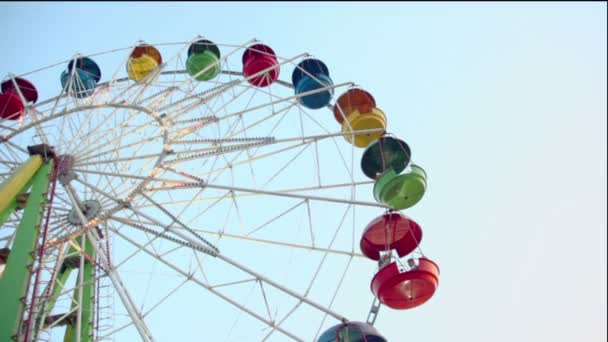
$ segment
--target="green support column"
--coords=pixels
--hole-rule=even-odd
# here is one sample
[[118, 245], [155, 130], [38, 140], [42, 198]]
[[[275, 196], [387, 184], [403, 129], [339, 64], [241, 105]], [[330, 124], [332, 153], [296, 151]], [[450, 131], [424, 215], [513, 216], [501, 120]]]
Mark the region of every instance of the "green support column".
[[[32, 181], [32, 188], [23, 213], [21, 221], [15, 233], [15, 239], [3, 273], [0, 279], [0, 341], [11, 341], [18, 331], [18, 327], [23, 310], [23, 300], [26, 294], [31, 268], [34, 258], [33, 253], [35, 249], [37, 237], [45, 203], [53, 161], [51, 160], [47, 163], [42, 165], [35, 174]], [[22, 189], [27, 180], [19, 184], [18, 189]], [[12, 184], [13, 189], [18, 186]]]
[[8, 201], [6, 206], [3, 211], [0, 211], [0, 227], [2, 227], [2, 226], [5, 221], [10, 215], [13, 211], [14, 212], [17, 207], [17, 202], [16, 198], [14, 198], [9, 201]]
[[[93, 341], [94, 321], [95, 290], [96, 281], [95, 276], [95, 270], [96, 266], [93, 262], [86, 260], [84, 268], [84, 272], [83, 283], [84, 281], [83, 293], [82, 326], [81, 341]], [[85, 252], [91, 256], [95, 261], [95, 252], [90, 240], [86, 238]]]
[[7, 179], [0, 185], [0, 212], [3, 212], [9, 204], [11, 200], [13, 200], [18, 193], [27, 183], [40, 168], [43, 163], [43, 158], [39, 155], [32, 155], [29, 159], [19, 166], [19, 168]]
[[0, 227], [3, 227], [2, 226], [5, 221], [10, 215], [11, 213], [17, 209], [18, 204], [17, 197], [19, 194], [23, 194], [27, 192], [31, 185], [31, 178], [30, 181], [26, 183], [24, 187], [17, 193], [17, 196], [15, 196], [7, 202], [7, 204], [4, 210], [0, 212]]
[[[80, 303], [82, 309], [80, 341], [83, 342], [93, 342], [93, 331], [95, 284], [95, 264], [86, 258], [84, 259], [82, 293], [82, 303]], [[77, 341], [76, 335], [76, 323], [73, 325], [69, 325], [66, 330], [64, 338], [64, 342], [73, 342]], [[89, 255], [94, 261], [95, 257], [94, 250], [90, 240], [86, 238], [85, 243], [85, 253]], [[78, 301], [78, 287], [76, 287], [73, 296], [74, 300], [72, 306], [72, 310]], [[79, 245], [85, 236], [81, 236], [77, 241]]]

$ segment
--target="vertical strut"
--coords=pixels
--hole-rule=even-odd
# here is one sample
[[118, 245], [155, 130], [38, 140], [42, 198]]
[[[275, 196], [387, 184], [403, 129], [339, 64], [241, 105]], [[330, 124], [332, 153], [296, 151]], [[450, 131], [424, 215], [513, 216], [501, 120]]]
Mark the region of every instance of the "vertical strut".
[[[10, 341], [18, 332], [18, 327], [23, 311], [23, 301], [26, 297], [28, 284], [38, 232], [38, 227], [41, 221], [43, 209], [46, 199], [46, 194], [49, 183], [49, 175], [53, 165], [52, 159], [42, 165], [42, 156], [34, 155], [20, 167], [18, 171], [5, 182], [0, 189], [0, 201], [7, 204], [20, 191], [33, 175], [32, 186], [21, 221], [16, 230], [13, 246], [0, 281], [0, 341]], [[6, 199], [7, 195], [12, 197]]]
[[[94, 307], [95, 287], [95, 269], [96, 265], [90, 260], [86, 260], [83, 269], [84, 273], [83, 277], [82, 298], [80, 305], [82, 306], [82, 314], [81, 319], [82, 323], [81, 332], [81, 341], [93, 341], [94, 315]], [[93, 249], [92, 242], [87, 238], [85, 242], [85, 252], [95, 260], [95, 250]]]
[[86, 236], [82, 236], [77, 239], [80, 246], [84, 246], [83, 252], [92, 258], [85, 258], [83, 253], [80, 257], [80, 264], [78, 276], [78, 282], [74, 292], [74, 298], [72, 306], [73, 311], [78, 304], [77, 313], [78, 311], [77, 326], [69, 325], [65, 332], [64, 342], [71, 342], [75, 341], [88, 342], [93, 341], [93, 322], [94, 314], [93, 307], [95, 292], [95, 277], [94, 273], [95, 265], [92, 261], [95, 257], [95, 252], [89, 239], [85, 239], [84, 244], [82, 240]]

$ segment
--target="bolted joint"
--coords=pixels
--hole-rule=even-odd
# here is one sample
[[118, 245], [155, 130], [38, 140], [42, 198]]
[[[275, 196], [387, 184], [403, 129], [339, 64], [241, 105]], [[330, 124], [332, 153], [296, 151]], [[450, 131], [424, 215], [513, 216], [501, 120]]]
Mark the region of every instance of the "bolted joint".
[[45, 162], [48, 162], [50, 159], [55, 157], [55, 154], [54, 149], [52, 146], [45, 144], [40, 144], [36, 145], [27, 146], [28, 151], [31, 156], [35, 155], [39, 155], [43, 158]]
[[73, 180], [77, 178], [76, 174], [73, 171], [73, 166], [76, 159], [71, 155], [63, 154], [65, 155], [60, 155], [57, 159], [57, 163], [56, 167], [57, 167], [58, 180], [63, 184], [69, 184]]
[[10, 249], [8, 248], [0, 248], [0, 265], [4, 265], [8, 259], [10, 253]]
[[25, 208], [27, 201], [29, 197], [29, 193], [27, 193], [17, 194], [16, 199], [17, 206], [16, 208], [17, 210], [21, 210]]
[[118, 203], [124, 208], [128, 209], [132, 207], [131, 203], [129, 201], [125, 200], [119, 200]]

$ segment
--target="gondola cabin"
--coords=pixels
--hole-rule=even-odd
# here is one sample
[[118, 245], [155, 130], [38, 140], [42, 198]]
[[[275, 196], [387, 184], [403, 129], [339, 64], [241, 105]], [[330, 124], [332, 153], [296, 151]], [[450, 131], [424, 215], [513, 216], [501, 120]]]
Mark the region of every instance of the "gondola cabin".
[[391, 308], [401, 310], [414, 308], [424, 303], [430, 299], [437, 289], [439, 277], [439, 268], [434, 262], [426, 258], [421, 258], [417, 259], [409, 259], [411, 266], [409, 270], [399, 267], [395, 261], [382, 268], [372, 279], [371, 286], [372, 293], [377, 296], [381, 303]]
[[311, 109], [318, 109], [328, 105], [333, 95], [333, 82], [330, 77], [328, 68], [322, 61], [312, 58], [306, 58], [297, 65], [292, 74], [292, 83], [294, 87], [295, 95], [312, 92], [312, 94], [305, 95], [298, 98], [298, 102], [305, 107]]
[[186, 62], [186, 69], [189, 75], [199, 81], [208, 81], [214, 79], [221, 71], [221, 64], [220, 60], [221, 54], [217, 44], [205, 39], [200, 39], [190, 45]]
[[140, 81], [157, 69], [162, 63], [162, 57], [159, 51], [154, 46], [145, 44], [139, 44], [132, 51], [128, 59], [126, 68], [129, 78], [135, 81]]
[[324, 332], [316, 342], [387, 342], [387, 340], [370, 324], [359, 322], [346, 322], [332, 327]]
[[34, 104], [38, 98], [38, 94], [34, 85], [25, 79], [17, 77], [5, 80], [1, 85], [0, 102], [0, 118], [10, 120], [19, 120], [25, 113], [25, 109], [28, 104]]
[[363, 172], [368, 178], [375, 179], [389, 169], [393, 169], [398, 174], [402, 172], [408, 165], [411, 159], [411, 151], [408, 145], [402, 140], [388, 136], [384, 136], [372, 142], [364, 151], [361, 160], [361, 168]]
[[280, 72], [279, 64], [274, 51], [269, 46], [262, 44], [256, 44], [247, 48], [242, 57], [243, 67], [243, 74], [249, 83], [257, 87], [266, 87], [268, 86], [277, 80]]
[[406, 209], [413, 206], [421, 200], [426, 190], [427, 178], [425, 171], [417, 165], [411, 164], [410, 167], [411, 171], [407, 173], [399, 175], [393, 169], [389, 169], [377, 178], [373, 190], [374, 196], [377, 202], [387, 205], [390, 209], [397, 210]]
[[395, 250], [398, 256], [402, 257], [407, 255], [414, 251], [419, 245], [422, 238], [422, 232], [421, 228], [416, 222], [402, 214], [397, 212], [389, 212], [373, 219], [365, 228], [360, 241], [360, 249], [365, 256], [373, 260], [380, 260], [380, 253]]

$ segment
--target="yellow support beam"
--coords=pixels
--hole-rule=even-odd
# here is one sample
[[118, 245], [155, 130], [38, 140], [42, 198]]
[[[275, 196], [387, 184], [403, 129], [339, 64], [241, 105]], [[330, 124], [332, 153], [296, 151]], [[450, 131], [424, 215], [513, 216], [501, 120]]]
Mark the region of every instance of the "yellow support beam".
[[0, 186], [0, 212], [3, 212], [10, 204], [17, 194], [21, 191], [24, 186], [33, 176], [43, 163], [43, 158], [39, 155], [33, 155], [25, 162], [7, 179]]

